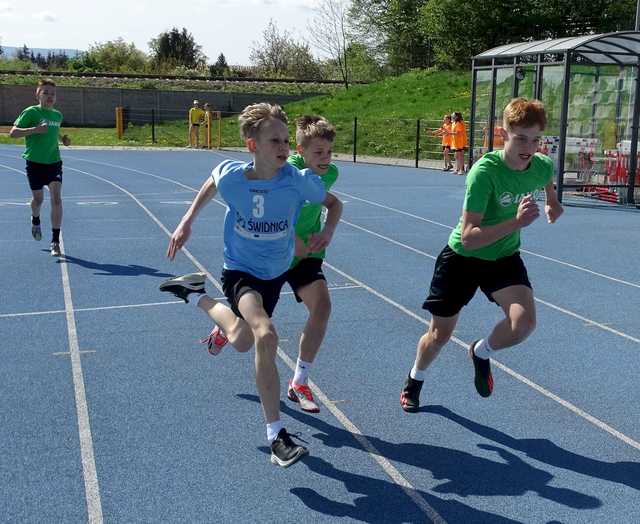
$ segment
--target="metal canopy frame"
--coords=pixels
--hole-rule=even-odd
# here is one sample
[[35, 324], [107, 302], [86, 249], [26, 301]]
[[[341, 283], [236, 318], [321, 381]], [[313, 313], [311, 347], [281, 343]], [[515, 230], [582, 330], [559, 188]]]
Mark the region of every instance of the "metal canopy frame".
[[472, 98], [470, 132], [470, 148], [469, 167], [473, 162], [473, 156], [478, 70], [491, 71], [491, 92], [488, 134], [489, 150], [493, 149], [495, 119], [496, 87], [497, 69], [514, 68], [512, 96], [517, 96], [519, 82], [516, 74], [519, 66], [532, 65], [536, 67], [535, 88], [535, 97], [540, 98], [542, 94], [543, 66], [562, 65], [564, 70], [563, 89], [560, 120], [560, 136], [558, 152], [558, 165], [557, 194], [561, 201], [564, 187], [564, 168], [570, 81], [572, 64], [611, 65], [622, 67], [632, 66], [636, 69], [634, 106], [631, 127], [631, 139], [629, 161], [629, 173], [627, 191], [627, 202], [634, 203], [635, 177], [637, 165], [637, 149], [640, 114], [640, 31], [623, 31], [603, 34], [568, 37], [550, 40], [534, 41], [506, 44], [483, 52], [474, 57], [472, 63]]

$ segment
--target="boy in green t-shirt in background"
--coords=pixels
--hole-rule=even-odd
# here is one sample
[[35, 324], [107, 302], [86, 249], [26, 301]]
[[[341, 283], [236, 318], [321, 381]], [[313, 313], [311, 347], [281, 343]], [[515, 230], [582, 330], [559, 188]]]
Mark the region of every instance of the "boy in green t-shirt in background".
[[505, 150], [487, 153], [473, 166], [468, 175], [462, 217], [436, 262], [428, 296], [422, 307], [433, 315], [428, 330], [418, 341], [415, 361], [401, 392], [401, 407], [408, 412], [418, 412], [419, 397], [427, 368], [435, 359], [454, 331], [460, 311], [472, 298], [479, 287], [490, 301], [497, 303], [504, 310], [505, 318], [495, 326], [490, 334], [470, 345], [469, 354], [474, 366], [476, 391], [483, 397], [491, 396], [493, 383], [489, 359], [493, 352], [516, 345], [526, 339], [535, 328], [536, 320], [534, 297], [525, 266], [519, 254], [520, 230], [538, 218], [539, 212], [536, 196], [543, 188], [546, 196], [545, 212], [549, 223], [554, 223], [563, 211], [554, 189], [552, 159], [536, 153], [546, 122], [544, 106], [540, 101], [515, 98], [504, 109], [502, 134]]
[[52, 256], [61, 256], [59, 238], [63, 211], [61, 198], [62, 176], [62, 164], [58, 144], [60, 140], [66, 146], [70, 145], [70, 139], [65, 135], [59, 136], [60, 128], [63, 117], [61, 113], [53, 107], [56, 101], [56, 85], [51, 79], [43, 79], [38, 82], [35, 94], [39, 104], [25, 108], [16, 120], [9, 134], [13, 138], [25, 137], [26, 149], [22, 156], [26, 161], [26, 172], [32, 194], [31, 208], [32, 212], [32, 235], [35, 240], [42, 240], [40, 212], [43, 201], [43, 186], [48, 186], [50, 195], [52, 238], [50, 250]]
[[[296, 247], [294, 259], [288, 272], [287, 281], [293, 290], [298, 303], [303, 302], [310, 313], [299, 340], [299, 351], [294, 376], [288, 383], [288, 399], [299, 404], [304, 412], [318, 413], [319, 408], [307, 383], [310, 369], [324, 338], [331, 311], [331, 301], [325, 277], [322, 270], [325, 248], [330, 242], [342, 214], [342, 203], [338, 200], [337, 205], [327, 210], [324, 227], [321, 218], [324, 207], [320, 204], [306, 203], [302, 209], [295, 225], [296, 239]], [[333, 144], [336, 132], [335, 127], [322, 117], [307, 115], [296, 120], [296, 153], [288, 158], [288, 162], [299, 169], [309, 168], [321, 177], [327, 193], [337, 180], [338, 170], [335, 164], [331, 163]], [[318, 250], [311, 251], [309, 245], [312, 238]]]

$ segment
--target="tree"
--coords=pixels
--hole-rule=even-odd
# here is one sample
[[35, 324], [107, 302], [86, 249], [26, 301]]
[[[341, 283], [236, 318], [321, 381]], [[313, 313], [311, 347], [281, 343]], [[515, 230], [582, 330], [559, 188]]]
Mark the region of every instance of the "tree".
[[22, 48], [23, 49], [18, 50], [16, 56], [17, 60], [30, 61], [30, 57], [31, 53], [29, 48], [28, 48], [26, 44], [24, 44]]
[[81, 72], [97, 72], [101, 70], [101, 65], [95, 60], [93, 56], [85, 52], [73, 58], [70, 62], [70, 66], [71, 70]]
[[276, 77], [284, 77], [288, 76], [293, 78], [316, 79], [321, 77], [321, 70], [318, 63], [312, 55], [308, 44], [295, 42], [288, 31], [280, 32], [275, 22], [270, 20], [267, 27], [263, 32], [263, 42], [254, 42], [250, 54], [250, 61], [264, 74]]
[[38, 52], [34, 60], [39, 69], [47, 69], [48, 67], [48, 62], [46, 58], [39, 52]]
[[509, 4], [499, 0], [484, 0], [480, 2], [469, 2], [457, 0], [427, 1], [421, 11], [420, 22], [424, 32], [432, 38], [436, 60], [440, 65], [454, 67], [468, 66], [472, 57], [485, 50], [507, 43], [601, 33], [624, 29], [632, 29], [635, 10], [635, 0], [594, 0], [588, 3], [577, 0], [552, 0], [542, 3], [531, 0], [522, 0], [517, 4]]
[[87, 59], [98, 66], [98, 70], [108, 72], [140, 72], [144, 71], [148, 60], [146, 55], [132, 43], [128, 44], [120, 36], [118, 39], [92, 45], [87, 52]]
[[372, 54], [365, 44], [354, 42], [348, 46], [346, 53], [348, 58], [351, 80], [375, 81], [383, 78], [383, 67], [376, 58]]
[[[434, 57], [429, 33], [425, 31], [420, 19], [421, 10], [431, 0], [353, 0], [350, 14], [357, 40], [367, 46], [372, 54], [380, 61], [384, 61], [395, 73], [401, 73], [413, 68], [429, 67], [433, 65]], [[466, 2], [458, 0], [461, 4]]]
[[350, 73], [347, 49], [354, 42], [354, 38], [349, 34], [348, 17], [349, 7], [348, 0], [317, 0], [318, 4], [314, 7], [315, 15], [312, 19], [308, 28], [309, 38], [312, 44], [325, 54], [338, 65], [340, 75], [346, 89], [348, 89], [351, 76]]
[[218, 77], [225, 76], [229, 69], [226, 59], [223, 53], [220, 53], [215, 63], [215, 64], [209, 66], [209, 70], [210, 76], [214, 77]]
[[196, 69], [204, 67], [206, 64], [207, 57], [202, 53], [201, 46], [196, 43], [193, 36], [184, 27], [181, 31], [174, 27], [170, 31], [161, 33], [149, 42], [153, 62], [160, 68], [174, 68], [178, 66], [183, 66], [190, 69]]

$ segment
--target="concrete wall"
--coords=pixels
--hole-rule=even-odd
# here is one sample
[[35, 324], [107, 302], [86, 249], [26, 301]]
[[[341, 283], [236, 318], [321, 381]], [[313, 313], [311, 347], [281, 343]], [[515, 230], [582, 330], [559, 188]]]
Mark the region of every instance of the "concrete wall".
[[[74, 87], [58, 87], [56, 107], [65, 115], [63, 125], [83, 127], [115, 127], [115, 106], [122, 106], [135, 112], [155, 110], [157, 119], [186, 119], [186, 115], [194, 99], [198, 99], [202, 104], [206, 102], [212, 104], [212, 109], [232, 113], [239, 113], [246, 105], [257, 102], [271, 102], [283, 105], [289, 102], [313, 96], [312, 94], [294, 95], [230, 93], [207, 91], [168, 91], [135, 89]], [[35, 88], [31, 86], [0, 85], [0, 124], [12, 124], [23, 109], [36, 103], [34, 92]]]

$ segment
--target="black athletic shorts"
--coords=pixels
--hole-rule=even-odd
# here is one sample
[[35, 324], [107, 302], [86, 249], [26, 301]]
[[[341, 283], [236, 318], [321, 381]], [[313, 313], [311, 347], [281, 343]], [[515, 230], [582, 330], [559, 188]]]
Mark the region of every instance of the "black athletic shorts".
[[221, 277], [223, 292], [229, 303], [234, 313], [241, 318], [243, 318], [238, 308], [238, 303], [241, 297], [248, 291], [255, 291], [262, 297], [263, 307], [270, 318], [274, 311], [278, 301], [282, 287], [286, 281], [287, 272], [272, 280], [262, 280], [250, 274], [240, 271], [223, 269]]
[[422, 307], [435, 316], [446, 317], [455, 316], [473, 297], [479, 287], [491, 302], [495, 302], [491, 295], [497, 291], [515, 285], [524, 285], [531, 288], [526, 269], [519, 252], [495, 261], [489, 261], [473, 257], [465, 257], [454, 252], [450, 247], [446, 245], [437, 258], [428, 296]]
[[310, 257], [302, 260], [287, 272], [287, 280], [294, 293], [297, 303], [303, 302], [298, 294], [298, 290], [311, 283], [318, 280], [326, 280], [322, 270], [323, 259], [319, 258]]
[[50, 164], [39, 163], [26, 160], [26, 172], [30, 188], [32, 191], [41, 190], [46, 185], [48, 186], [50, 183], [56, 181], [62, 183], [62, 161], [60, 161]]

